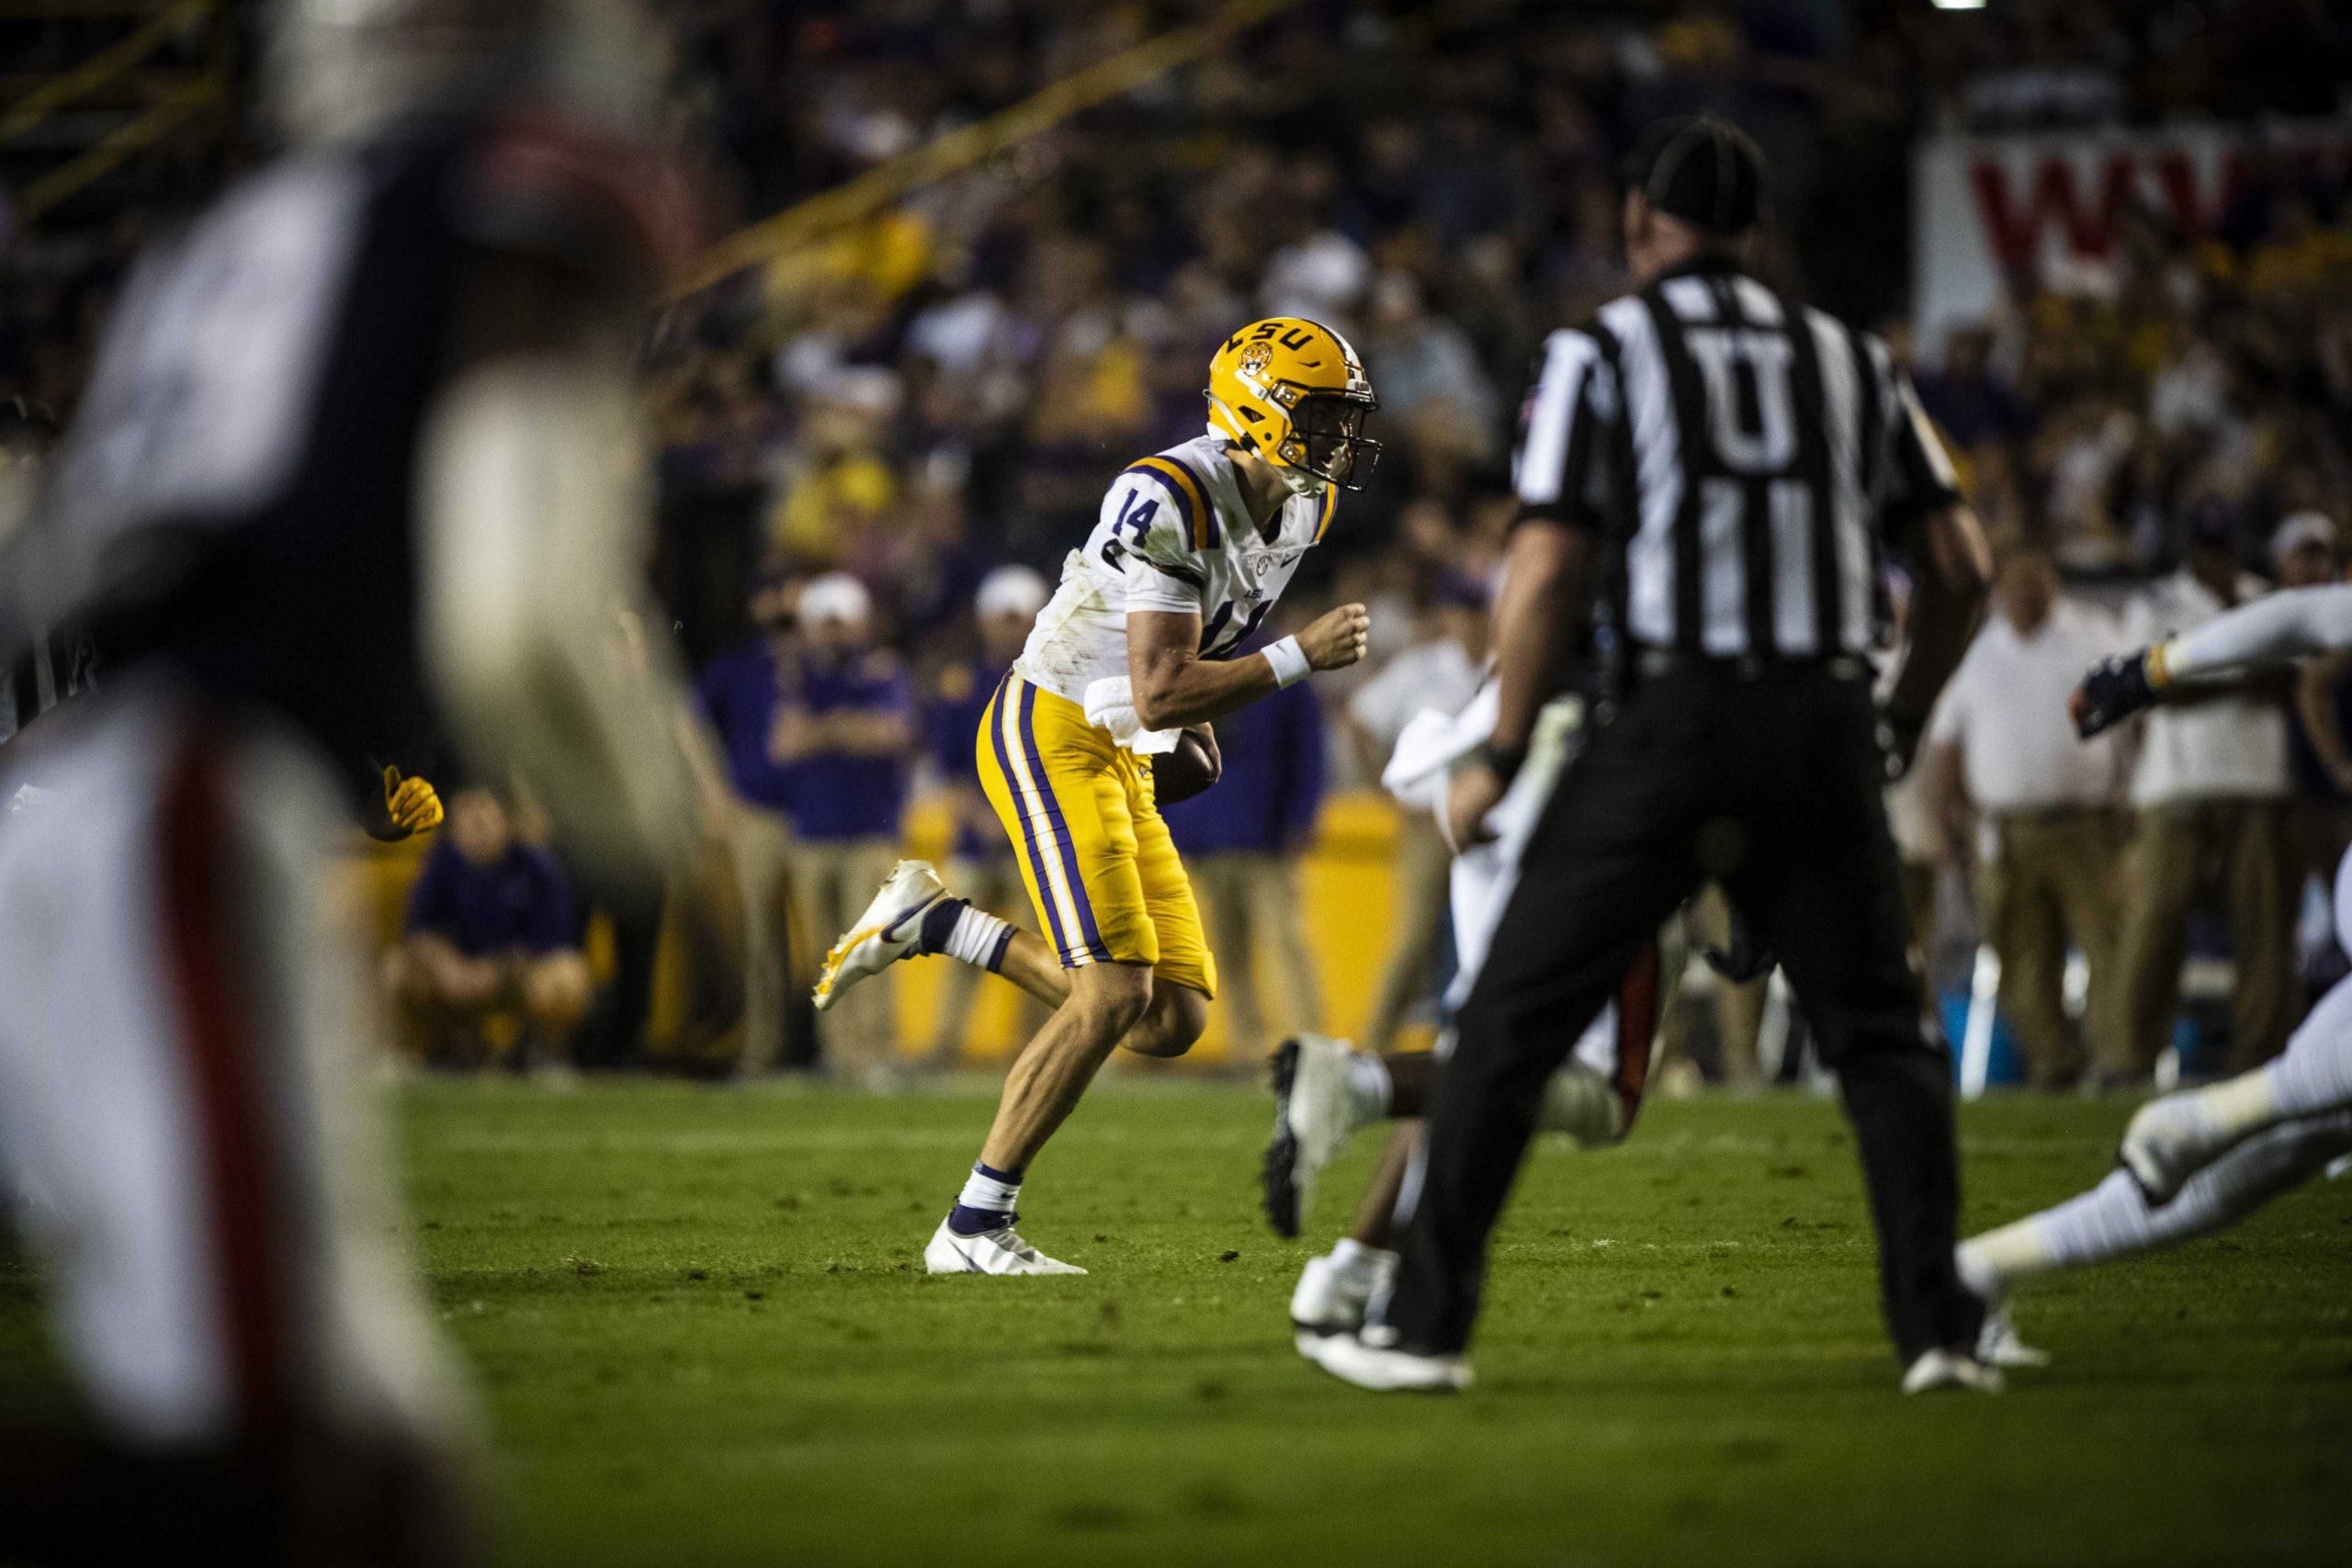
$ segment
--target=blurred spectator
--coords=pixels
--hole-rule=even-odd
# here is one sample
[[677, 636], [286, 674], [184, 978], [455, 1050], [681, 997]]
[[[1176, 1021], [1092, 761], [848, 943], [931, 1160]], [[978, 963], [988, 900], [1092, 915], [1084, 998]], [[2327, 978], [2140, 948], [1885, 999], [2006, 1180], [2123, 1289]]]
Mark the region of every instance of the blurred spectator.
[[[1206, 792], [1165, 809], [1169, 828], [1204, 903], [1207, 931], [1237, 1055], [1249, 1061], [1275, 1045], [1259, 984], [1270, 973], [1282, 995], [1281, 1030], [1287, 1034], [1321, 1030], [1323, 1011], [1316, 964], [1306, 933], [1300, 864], [1313, 837], [1326, 772], [1324, 716], [1310, 682], [1286, 686], [1216, 722], [1223, 769], [1219, 782]], [[1273, 638], [1267, 634], [1247, 646], [1252, 651]]]
[[[1354, 692], [1345, 715], [1345, 728], [1364, 778], [1377, 781], [1407, 724], [1423, 709], [1456, 714], [1476, 694], [1487, 654], [1487, 585], [1480, 580], [1448, 573], [1439, 578], [1434, 601], [1419, 618], [1416, 641]], [[1434, 997], [1439, 984], [1438, 968], [1451, 857], [1432, 818], [1408, 812], [1398, 818], [1391, 909], [1394, 923], [1383, 976], [1364, 1028], [1361, 1049], [1376, 1054], [1394, 1049], [1397, 1032], [1416, 1009]]]
[[[872, 598], [860, 581], [842, 572], [812, 578], [801, 590], [794, 610], [798, 643], [778, 668], [768, 754], [788, 773], [785, 804], [791, 822], [795, 880], [815, 932], [845, 932], [889, 874], [899, 853], [910, 766], [920, 738], [911, 678], [897, 654], [877, 645]], [[859, 987], [827, 1015], [820, 1032], [831, 1069], [870, 1084], [886, 1079], [895, 1061], [897, 1022], [891, 986]]]
[[[2085, 1053], [2102, 1065], [2122, 1060], [2116, 937], [2119, 923], [2118, 869], [2123, 840], [2120, 812], [2120, 760], [2111, 736], [2086, 743], [2076, 738], [2068, 714], [2068, 698], [2085, 672], [2114, 649], [2115, 629], [2060, 594], [2054, 561], [2045, 548], [2022, 544], [2010, 547], [1995, 580], [1994, 611], [1940, 697], [1929, 730], [1926, 762], [1930, 818], [1941, 833], [1943, 859], [1957, 872], [1974, 864], [1986, 937], [2001, 964], [1999, 1005], [2016, 1032], [2033, 1089], [2069, 1088], [2085, 1071]], [[2071, 1037], [2064, 1000], [2064, 975], [2070, 939], [2086, 959], [2089, 981], [2081, 1046]]]
[[1988, 446], [2006, 446], [2027, 435], [2030, 423], [2027, 410], [2007, 382], [1994, 372], [1992, 362], [1996, 335], [1988, 326], [1957, 328], [1948, 336], [1941, 367], [1919, 371], [1914, 383], [1922, 406], [1954, 447], [1970, 454]]
[[551, 852], [519, 837], [506, 807], [489, 790], [469, 787], [449, 800], [447, 826], [431, 849], [408, 899], [402, 941], [385, 959], [385, 979], [396, 1009], [435, 1064], [478, 1064], [511, 1047], [517, 1066], [566, 1058], [571, 1036], [591, 1006], [592, 986], [570, 886]]
[[755, 633], [751, 641], [711, 660], [696, 683], [699, 704], [718, 736], [729, 784], [741, 805], [729, 819], [736, 879], [743, 905], [744, 989], [742, 1066], [750, 1072], [768, 1071], [806, 1053], [786, 1051], [788, 1025], [799, 1016], [790, 1001], [797, 991], [793, 946], [791, 802], [796, 772], [778, 749], [787, 670], [795, 664], [793, 611], [799, 586], [783, 571], [764, 570], [749, 596], [749, 618]]
[[[1049, 592], [1044, 579], [1025, 567], [1001, 567], [982, 580], [973, 604], [980, 647], [976, 656], [940, 669], [923, 715], [927, 749], [942, 782], [953, 828], [944, 881], [957, 894], [978, 907], [1029, 930], [1035, 920], [1010, 841], [981, 790], [975, 757], [981, 722], [994, 691], [1021, 651]], [[924, 1061], [931, 1066], [950, 1066], [960, 1057], [972, 1009], [984, 972], [967, 964], [944, 964], [936, 1026]], [[1043, 1023], [1044, 1008], [1023, 993], [1023, 1039]]]
[[[2138, 813], [2137, 840], [2125, 886], [2125, 918], [2120, 941], [2125, 994], [2124, 1056], [2095, 1065], [2108, 1082], [2137, 1080], [2169, 1041], [2178, 1003], [2189, 920], [2201, 884], [2217, 881], [2226, 918], [2235, 979], [2230, 1029], [2232, 1071], [2244, 1070], [2277, 1054], [2291, 1026], [2292, 910], [2287, 836], [2288, 744], [2282, 690], [2233, 682], [2174, 694], [2143, 720], [2132, 797]], [[2197, 514], [2184, 567], [2131, 604], [2124, 625], [2126, 644], [2147, 644], [2191, 628], [2263, 591], [2262, 581], [2240, 571], [2230, 551], [2231, 519], [2218, 508]]]

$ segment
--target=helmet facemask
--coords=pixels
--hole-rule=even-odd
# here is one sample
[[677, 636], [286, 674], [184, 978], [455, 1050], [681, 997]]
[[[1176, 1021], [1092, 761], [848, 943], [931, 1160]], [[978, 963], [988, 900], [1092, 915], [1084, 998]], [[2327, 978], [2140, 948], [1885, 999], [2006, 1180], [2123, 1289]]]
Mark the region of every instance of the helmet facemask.
[[1280, 454], [1284, 463], [1321, 481], [1350, 491], [1361, 490], [1375, 469], [1383, 444], [1363, 435], [1369, 414], [1378, 407], [1377, 399], [1368, 393], [1301, 392], [1285, 385], [1279, 392], [1289, 403], [1292, 434], [1281, 444]]

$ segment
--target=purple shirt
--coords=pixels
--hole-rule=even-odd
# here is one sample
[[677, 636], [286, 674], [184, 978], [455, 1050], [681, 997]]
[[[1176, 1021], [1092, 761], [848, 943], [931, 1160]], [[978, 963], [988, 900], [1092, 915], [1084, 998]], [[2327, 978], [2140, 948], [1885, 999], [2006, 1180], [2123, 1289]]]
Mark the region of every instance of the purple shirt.
[[896, 654], [879, 649], [854, 655], [839, 663], [821, 662], [803, 651], [778, 653], [763, 640], [714, 658], [698, 682], [699, 702], [720, 736], [734, 787], [747, 801], [786, 813], [799, 837], [817, 842], [899, 836], [909, 785], [909, 759], [905, 754], [875, 756], [820, 751], [787, 763], [773, 761], [769, 746], [778, 715], [790, 706], [816, 715], [852, 709], [904, 718], [911, 734], [919, 732], [912, 682]]
[[[787, 808], [796, 832], [805, 840], [820, 841], [899, 838], [910, 787], [910, 754], [875, 756], [820, 751], [787, 766]], [[820, 663], [805, 656], [792, 660], [780, 673], [781, 701], [818, 715], [851, 710], [905, 720], [910, 736], [920, 735], [912, 682], [898, 656], [885, 649], [853, 656], [840, 664]]]
[[[945, 782], [959, 790], [980, 788], [977, 760], [978, 735], [987, 708], [1005, 671], [1003, 668], [979, 656], [944, 668], [924, 712], [925, 749]], [[957, 817], [950, 854], [959, 860], [989, 860], [1010, 855], [1011, 844], [1001, 833], [981, 833]]]
[[537, 846], [514, 843], [501, 859], [485, 864], [468, 860], [446, 833], [435, 843], [409, 896], [404, 926], [410, 935], [429, 932], [444, 937], [469, 957], [487, 957], [517, 951], [538, 955], [579, 945], [573, 899], [566, 877], [550, 852]]
[[766, 642], [757, 640], [716, 656], [706, 667], [696, 686], [699, 705], [719, 736], [733, 788], [743, 799], [775, 811], [789, 807], [790, 767], [771, 760], [768, 743], [783, 694], [778, 660]]

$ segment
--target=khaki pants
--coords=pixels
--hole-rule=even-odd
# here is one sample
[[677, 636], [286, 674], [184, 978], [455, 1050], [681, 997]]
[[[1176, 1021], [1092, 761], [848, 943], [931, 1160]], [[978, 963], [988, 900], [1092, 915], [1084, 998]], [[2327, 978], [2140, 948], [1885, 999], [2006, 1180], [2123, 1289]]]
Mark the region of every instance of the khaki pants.
[[1305, 931], [1295, 857], [1248, 852], [1226, 852], [1198, 856], [1191, 864], [1193, 885], [1203, 897], [1211, 950], [1216, 956], [1224, 1005], [1228, 1008], [1236, 1057], [1246, 1060], [1275, 1044], [1258, 985], [1271, 964], [1283, 1013], [1280, 1027], [1283, 1034], [1321, 1029], [1322, 1007], [1315, 961]]
[[780, 813], [746, 804], [736, 812], [732, 847], [743, 915], [744, 984], [742, 1066], [752, 1072], [772, 1069], [783, 1059], [789, 993], [794, 981], [791, 906], [794, 847], [789, 827]]
[[1392, 901], [1395, 923], [1384, 973], [1364, 1031], [1362, 1048], [1377, 1054], [1393, 1049], [1397, 1030], [1414, 1008], [1433, 997], [1441, 922], [1448, 919], [1450, 858], [1433, 820], [1419, 812], [1408, 812], [1400, 818], [1396, 847], [1395, 887]]
[[[957, 859], [947, 865], [944, 879], [952, 893], [967, 900], [975, 908], [1002, 918], [1023, 931], [1034, 934], [1035, 916], [1022, 883], [1017, 863], [1010, 852], [989, 859]], [[938, 1016], [927, 1058], [928, 1066], [949, 1066], [961, 1058], [969, 1020], [985, 971], [969, 964], [947, 962], [939, 995]], [[1049, 1012], [1046, 1006], [1023, 993], [1018, 1034], [1023, 1043], [1042, 1027]]]
[[[2001, 963], [1999, 1006], [2016, 1032], [2033, 1089], [2066, 1088], [2081, 1076], [2086, 1053], [2104, 1068], [2126, 1055], [2120, 1027], [2121, 987], [2115, 946], [2121, 920], [2118, 899], [2122, 829], [2113, 813], [2087, 807], [2008, 812], [1997, 818], [1994, 856], [1980, 869], [1986, 938]], [[2088, 968], [2088, 989], [2080, 1046], [2071, 1037], [2064, 1003], [2064, 974], [2069, 941], [2083, 951]]]
[[[899, 845], [894, 840], [799, 840], [795, 851], [796, 874], [814, 932], [828, 946], [847, 931], [889, 875], [899, 857]], [[819, 1021], [819, 1036], [827, 1066], [839, 1073], [862, 1075], [890, 1064], [896, 1058], [896, 1019], [893, 987], [888, 979], [876, 979], [848, 991]]]
[[2167, 1040], [2177, 1012], [2188, 919], [2200, 886], [2210, 879], [2222, 893], [2236, 976], [2231, 1020], [2231, 1071], [2241, 1071], [2269, 1059], [2282, 1047], [2292, 1021], [2293, 894], [2288, 873], [2287, 803], [2230, 798], [2169, 803], [2143, 810], [2131, 866], [2121, 942], [2127, 1019], [2123, 1043], [2129, 1055], [2101, 1067], [2132, 1075], [2144, 1072]]

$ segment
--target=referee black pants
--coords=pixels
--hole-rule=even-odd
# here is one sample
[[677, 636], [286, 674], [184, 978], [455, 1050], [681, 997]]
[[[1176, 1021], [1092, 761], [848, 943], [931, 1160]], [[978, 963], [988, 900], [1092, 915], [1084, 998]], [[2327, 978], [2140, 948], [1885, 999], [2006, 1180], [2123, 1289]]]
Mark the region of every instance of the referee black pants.
[[1526, 852], [1520, 880], [1478, 980], [1457, 1020], [1457, 1043], [1434, 1090], [1421, 1182], [1403, 1241], [1399, 1282], [1383, 1317], [1408, 1348], [1442, 1353], [1465, 1347], [1479, 1310], [1488, 1239], [1532, 1135], [1542, 1087], [1614, 989], [1637, 948], [1705, 877], [1715, 877], [1780, 960], [1854, 1125], [1880, 1245], [1884, 1312], [1905, 1362], [1928, 1348], [1972, 1346], [1982, 1311], [1953, 1272], [1958, 1182], [1948, 1052], [1924, 1032], [1918, 986], [1909, 964], [1896, 856], [1883, 807], [1883, 764], [1866, 678], [1806, 665], [1750, 671], [1696, 662], [1673, 666], [1634, 690], [1611, 721], [1596, 728], [1563, 778]]

